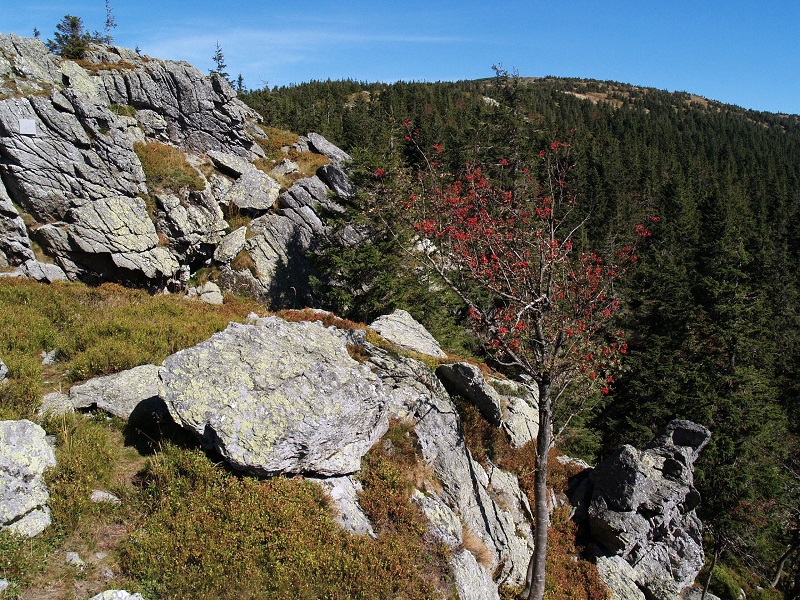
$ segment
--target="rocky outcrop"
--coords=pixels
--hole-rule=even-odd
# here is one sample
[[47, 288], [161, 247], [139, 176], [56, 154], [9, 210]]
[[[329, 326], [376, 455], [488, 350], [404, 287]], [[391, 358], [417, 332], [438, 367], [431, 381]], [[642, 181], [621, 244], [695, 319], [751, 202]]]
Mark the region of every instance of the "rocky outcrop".
[[225, 189], [225, 193], [220, 196], [220, 203], [251, 211], [265, 211], [271, 209], [278, 198], [280, 186], [273, 178], [256, 168], [252, 163], [235, 155], [231, 155], [216, 151], [212, 151], [207, 154], [217, 168], [234, 179], [233, 184]]
[[584, 516], [588, 522], [592, 537], [602, 550], [597, 562], [600, 571], [620, 599], [641, 598], [671, 600], [678, 597], [694, 580], [704, 563], [701, 523], [695, 512], [701, 496], [693, 486], [693, 465], [711, 435], [706, 428], [688, 421], [672, 421], [661, 435], [645, 450], [641, 451], [629, 446], [624, 446], [591, 471], [586, 482], [579, 486], [575, 498], [579, 508], [578, 517]]
[[309, 478], [309, 480], [315, 482], [323, 488], [331, 499], [337, 512], [336, 520], [342, 528], [356, 535], [367, 535], [373, 538], [377, 537], [368, 518], [361, 508], [358, 502], [358, 495], [363, 489], [360, 482], [354, 476], [342, 476], [323, 479]]
[[386, 352], [361, 341], [367, 351], [372, 355], [369, 361], [376, 373], [380, 376], [390, 395], [390, 414], [398, 418], [413, 420], [423, 457], [431, 467], [441, 487], [441, 492], [426, 491], [426, 495], [439, 499], [460, 517], [463, 526], [470, 530], [486, 547], [489, 570], [495, 572], [498, 583], [517, 585], [523, 581], [533, 545], [529, 517], [517, 509], [527, 504], [515, 478], [502, 479], [506, 495], [516, 497], [516, 502], [499, 502], [491, 491], [493, 478], [482, 465], [473, 459], [460, 432], [460, 419], [448, 393], [432, 371], [421, 362], [408, 358], [393, 358]]
[[369, 369], [350, 358], [340, 339], [317, 323], [292, 324], [273, 317], [259, 320], [256, 326], [232, 324], [206, 342], [168, 357], [161, 372], [165, 401], [174, 420], [194, 432], [205, 447], [213, 448], [235, 467], [259, 474], [308, 473], [329, 476], [345, 475], [359, 471], [361, 458], [387, 429], [386, 400], [379, 392], [380, 381]]
[[[207, 77], [187, 63], [153, 59], [122, 48], [94, 44], [81, 64], [49, 54], [41, 41], [0, 35], [0, 118], [0, 267], [19, 267], [11, 274], [51, 281], [63, 277], [96, 283], [108, 280], [155, 289], [184, 287], [189, 273], [216, 260], [224, 274], [220, 282], [274, 304], [290, 304], [309, 297], [307, 281], [310, 270], [306, 255], [320, 236], [326, 235], [325, 214], [345, 210], [332, 197], [345, 197], [353, 193], [343, 167], [350, 157], [319, 134], [310, 133], [303, 143], [304, 150], [322, 152], [332, 161], [314, 176], [299, 180], [279, 199], [280, 185], [270, 176], [255, 167], [252, 161], [265, 155], [254, 136], [267, 137], [257, 126], [260, 117], [238, 100], [225, 79], [216, 75]], [[134, 144], [154, 141], [181, 149], [206, 188], [193, 191], [149, 187]], [[228, 230], [223, 211], [241, 216], [264, 217], [259, 231], [247, 248], [215, 252]], [[29, 234], [63, 271], [35, 264]], [[249, 253], [252, 269], [230, 264], [242, 250]], [[297, 164], [281, 164], [281, 172], [297, 169]]]
[[4, 186], [0, 180], [0, 267], [17, 265], [35, 258], [31, 247], [24, 222], [8, 196]]
[[388, 341], [400, 347], [415, 352], [439, 358], [444, 358], [448, 357], [442, 350], [437, 340], [418, 322], [405, 310], [399, 309], [390, 314], [379, 317], [369, 325]]
[[44, 480], [44, 473], [47, 468], [55, 466], [56, 462], [54, 451], [46, 439], [45, 431], [37, 425], [27, 420], [19, 421], [0, 421], [0, 530], [7, 530], [18, 535], [32, 537], [37, 535], [50, 525], [50, 511], [46, 504], [49, 496]]
[[[326, 221], [327, 216], [342, 213], [345, 209], [318, 176], [298, 179], [289, 189], [277, 198], [278, 209], [253, 219], [245, 231], [238, 234], [215, 257], [219, 262], [228, 263], [222, 267], [222, 283], [228, 288], [252, 295], [266, 303], [275, 306], [297, 307], [309, 304], [313, 301], [308, 283], [309, 277], [314, 271], [307, 257], [308, 253], [316, 248], [319, 241], [331, 233]], [[249, 258], [252, 267], [236, 269], [230, 262], [242, 252]]]
[[[459, 416], [447, 392], [428, 366], [409, 358], [399, 358], [368, 343], [364, 331], [329, 330], [317, 323], [289, 323], [274, 317], [252, 320], [252, 325], [233, 324], [207, 341], [167, 358], [160, 373], [163, 397], [174, 420], [196, 434], [205, 447], [218, 451], [232, 466], [259, 474], [304, 473], [314, 477], [332, 496], [343, 526], [358, 534], [375, 535], [358, 505], [357, 483], [346, 475], [357, 472], [361, 458], [387, 429], [390, 417], [413, 421], [423, 457], [437, 483], [415, 493], [415, 500], [431, 518], [432, 531], [454, 549], [451, 563], [457, 588], [476, 598], [497, 598], [497, 586], [490, 574], [497, 573], [499, 583], [518, 584], [523, 580], [532, 548], [529, 508], [515, 478], [490, 465], [488, 470], [472, 459], [461, 434]], [[480, 560], [463, 548], [465, 531], [485, 549]], [[347, 353], [346, 345], [361, 346], [368, 363], [360, 365]]]

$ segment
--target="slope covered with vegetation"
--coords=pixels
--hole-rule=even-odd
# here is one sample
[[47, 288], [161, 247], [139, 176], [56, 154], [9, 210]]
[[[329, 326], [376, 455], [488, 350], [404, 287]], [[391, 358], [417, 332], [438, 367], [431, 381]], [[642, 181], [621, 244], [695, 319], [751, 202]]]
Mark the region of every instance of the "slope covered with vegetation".
[[[688, 418], [710, 427], [714, 436], [697, 467], [709, 562], [719, 558], [714, 581], [730, 578], [749, 589], [774, 583], [790, 598], [800, 593], [798, 543], [798, 395], [800, 380], [800, 315], [798, 271], [800, 250], [800, 117], [750, 111], [693, 96], [607, 82], [547, 78], [530, 80], [503, 76], [490, 80], [450, 83], [367, 84], [350, 81], [318, 82], [251, 93], [244, 99], [272, 124], [298, 131], [318, 131], [355, 156], [354, 178], [362, 190], [377, 189], [384, 174], [421, 160], [404, 141], [410, 121], [421, 147], [443, 149], [439, 159], [449, 171], [461, 173], [468, 162], [495, 166], [514, 153], [536, 152], [554, 139], [572, 139], [575, 186], [591, 217], [583, 233], [587, 245], [611, 248], [619, 235], [647, 217], [656, 221], [635, 273], [622, 284], [625, 307], [617, 319], [628, 334], [626, 370], [599, 408], [575, 421], [560, 442], [568, 451], [595, 460], [622, 443], [643, 444], [671, 418]], [[388, 235], [362, 247], [328, 254], [322, 262], [338, 276], [317, 286], [321, 300], [345, 314], [367, 320], [391, 303], [405, 307], [434, 330], [458, 332], [459, 306], [438, 288], [432, 296]]]
[[[450, 549], [427, 533], [427, 521], [410, 497], [419, 479], [433, 477], [421, 456], [412, 423], [393, 422], [387, 433], [364, 458], [359, 476], [363, 489], [359, 499], [376, 532], [377, 539], [349, 534], [337, 523], [331, 501], [318, 486], [300, 477], [257, 478], [229, 469], [218, 455], [201, 449], [197, 440], [165, 416], [161, 420], [111, 418], [99, 409], [44, 418], [42, 425], [55, 438], [57, 466], [47, 474], [53, 525], [31, 540], [0, 532], [0, 578], [10, 583], [4, 598], [85, 598], [111, 587], [143, 592], [145, 598], [456, 598], [448, 562]], [[41, 284], [19, 279], [0, 279], [0, 348], [10, 374], [0, 387], [2, 419], [35, 418], [42, 394], [67, 389], [72, 383], [148, 363], [160, 363], [167, 355], [200, 342], [232, 321], [243, 321], [249, 312], [267, 313], [265, 306], [227, 294], [223, 306], [188, 301], [176, 295], [152, 295], [113, 284], [91, 287], [78, 283]], [[599, 600], [607, 594], [565, 514], [560, 513], [550, 552], [553, 574], [548, 588], [552, 598]], [[504, 433], [487, 423], [474, 407], [459, 404], [473, 455], [494, 460], [519, 476], [525, 489], [532, 476], [532, 445], [512, 450]], [[289, 321], [316, 320], [343, 328], [367, 328], [326, 313], [307, 310], [276, 313]], [[480, 560], [487, 560], [487, 547], [476, 535], [463, 543]], [[555, 488], [563, 492], [567, 485], [566, 468], [554, 461]], [[122, 503], [92, 502], [94, 489], [114, 493]], [[393, 352], [398, 351], [370, 330], [368, 339]], [[57, 350], [55, 362], [42, 366], [41, 352]], [[77, 552], [84, 564], [66, 563], [66, 552]], [[576, 586], [564, 585], [563, 573], [578, 576]], [[514, 597], [510, 587], [503, 597]]]

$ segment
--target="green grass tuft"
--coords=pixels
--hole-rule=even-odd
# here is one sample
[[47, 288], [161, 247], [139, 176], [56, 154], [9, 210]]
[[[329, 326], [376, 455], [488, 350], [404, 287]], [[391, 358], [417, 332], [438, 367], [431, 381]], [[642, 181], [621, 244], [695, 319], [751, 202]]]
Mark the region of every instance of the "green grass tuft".
[[[9, 368], [9, 379], [0, 386], [0, 419], [32, 418], [43, 393], [68, 388], [71, 383], [149, 363], [157, 364], [172, 353], [200, 342], [226, 327], [230, 320], [242, 321], [250, 311], [263, 311], [263, 307], [252, 301], [230, 297], [222, 307], [185, 301], [179, 297], [166, 295], [152, 296], [141, 290], [130, 290], [114, 284], [105, 284], [95, 289], [79, 283], [39, 284], [28, 280], [0, 279], [0, 356]], [[57, 363], [43, 367], [40, 353], [57, 349]]]

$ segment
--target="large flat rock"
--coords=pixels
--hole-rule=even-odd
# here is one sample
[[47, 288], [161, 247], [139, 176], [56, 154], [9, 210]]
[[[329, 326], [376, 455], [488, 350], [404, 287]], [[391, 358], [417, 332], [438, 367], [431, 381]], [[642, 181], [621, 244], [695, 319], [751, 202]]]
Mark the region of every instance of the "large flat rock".
[[235, 467], [258, 474], [305, 473], [333, 476], [350, 474], [360, 469], [360, 459], [387, 429], [386, 398], [381, 382], [367, 367], [349, 357], [343, 340], [317, 323], [291, 323], [272, 317], [259, 320], [256, 325], [230, 324], [227, 329], [198, 345], [168, 357], [161, 372], [165, 401], [175, 421], [195, 432], [205, 446], [216, 450]]

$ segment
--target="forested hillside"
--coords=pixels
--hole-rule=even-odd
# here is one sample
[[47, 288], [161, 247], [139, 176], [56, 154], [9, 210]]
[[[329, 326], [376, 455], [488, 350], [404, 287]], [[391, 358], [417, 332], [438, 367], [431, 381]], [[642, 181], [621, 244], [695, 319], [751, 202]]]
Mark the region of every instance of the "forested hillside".
[[[689, 418], [711, 429], [712, 439], [697, 465], [709, 566], [718, 559], [714, 581], [719, 594], [731, 580], [757, 594], [756, 586], [776, 586], [788, 598], [800, 598], [800, 443], [800, 280], [800, 117], [747, 111], [694, 96], [607, 82], [548, 78], [522, 79], [499, 73], [497, 78], [471, 82], [371, 84], [349, 81], [319, 82], [248, 93], [243, 99], [260, 112], [269, 125], [303, 132], [315, 130], [354, 155], [353, 179], [362, 189], [375, 183], [374, 173], [420, 160], [406, 145], [403, 121], [412, 122], [422, 147], [442, 146], [442, 163], [456, 173], [468, 162], [495, 164], [514, 153], [534, 154], [555, 139], [571, 139], [574, 185], [591, 218], [584, 230], [588, 245], [606, 247], [646, 217], [656, 221], [634, 271], [623, 284], [624, 309], [617, 316], [628, 337], [626, 369], [600, 407], [577, 422], [561, 441], [566, 450], [596, 461], [623, 443], [642, 444], [672, 418]], [[373, 236], [372, 243], [324, 259], [338, 268], [339, 281], [319, 283], [320, 301], [348, 316], [366, 320], [392, 305], [406, 308], [429, 326], [458, 338], [458, 312], [442, 293], [430, 294], [426, 285], [414, 284], [415, 272], [396, 268], [403, 263], [390, 238]]]

